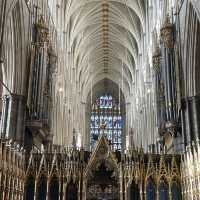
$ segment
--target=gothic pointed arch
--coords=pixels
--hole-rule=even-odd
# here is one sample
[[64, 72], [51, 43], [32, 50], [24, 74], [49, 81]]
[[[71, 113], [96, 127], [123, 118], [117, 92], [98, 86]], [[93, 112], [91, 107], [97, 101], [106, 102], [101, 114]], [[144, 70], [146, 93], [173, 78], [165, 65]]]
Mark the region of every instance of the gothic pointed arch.
[[163, 177], [162, 177], [159, 182], [158, 189], [158, 199], [161, 200], [168, 200], [169, 198], [169, 186], [167, 180]]
[[175, 180], [174, 179], [171, 183], [171, 189], [170, 187], [171, 193], [172, 200], [182, 200], [182, 199], [181, 184], [179, 182]]
[[94, 151], [91, 156], [85, 171], [84, 174], [84, 180], [86, 180], [86, 193], [87, 199], [92, 199], [96, 197], [97, 198], [109, 198], [118, 199], [119, 197], [119, 176], [118, 161], [116, 156], [117, 155], [112, 152], [110, 147], [108, 141], [104, 135], [103, 133], [98, 140], [97, 143], [96, 147]]
[[40, 174], [42, 175], [38, 178], [37, 183], [37, 188], [36, 199], [39, 200], [46, 200], [47, 188], [47, 178], [44, 174]]
[[49, 185], [49, 195], [48, 193], [49, 197], [49, 200], [59, 200], [60, 191], [59, 190], [59, 178], [55, 175], [53, 175], [50, 180]]
[[151, 177], [152, 176], [148, 177], [146, 184], [146, 200], [155, 200], [156, 198], [156, 185], [153, 178]]
[[67, 184], [65, 194], [65, 200], [78, 200], [78, 187], [76, 183], [72, 180]]
[[29, 176], [26, 181], [25, 184], [25, 192], [24, 196], [25, 200], [34, 200], [35, 186], [35, 178], [33, 176]]
[[86, 122], [86, 134], [90, 134], [85, 136], [85, 145], [89, 151], [93, 150], [99, 137], [102, 133], [101, 126], [104, 122], [105, 128], [104, 132], [111, 145], [112, 150], [116, 150], [120, 151], [125, 148], [125, 140], [126, 134], [125, 136], [126, 124], [126, 111], [125, 98], [123, 93], [120, 87], [116, 83], [109, 79], [105, 78], [92, 86], [92, 90], [88, 94], [87, 100], [88, 104], [87, 103]]
[[140, 186], [139, 182], [136, 182], [134, 178], [133, 178], [127, 189], [128, 195], [128, 200], [140, 200]]

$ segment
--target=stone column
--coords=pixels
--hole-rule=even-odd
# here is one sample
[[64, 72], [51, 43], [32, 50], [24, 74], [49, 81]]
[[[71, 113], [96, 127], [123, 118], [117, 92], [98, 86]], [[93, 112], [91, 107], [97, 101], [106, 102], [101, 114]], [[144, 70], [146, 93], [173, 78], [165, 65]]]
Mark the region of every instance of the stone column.
[[85, 181], [83, 177], [83, 184], [82, 196], [82, 200], [88, 200], [86, 199], [87, 197], [87, 181], [86, 179]]
[[63, 181], [62, 190], [62, 200], [65, 200], [66, 198], [66, 194], [67, 196], [66, 192], [67, 186], [67, 182], [68, 181], [64, 180], [65, 179], [63, 176]]
[[0, 134], [2, 138], [5, 138], [6, 134], [7, 125], [8, 121], [8, 115], [9, 103], [10, 99], [9, 95], [4, 95], [2, 98], [2, 112], [0, 126]]
[[124, 198], [125, 200], [129, 200], [128, 196], [129, 186], [129, 185], [125, 179], [124, 184]]
[[46, 200], [49, 200], [49, 187], [50, 179], [48, 175], [47, 179], [47, 183], [45, 184], [47, 184], [46, 189]]
[[185, 126], [186, 131], [187, 141], [188, 144], [191, 143], [191, 142], [194, 138], [193, 134], [191, 132], [190, 116], [190, 108], [187, 98], [185, 101], [186, 103], [185, 116], [185, 120], [186, 128]]
[[90, 114], [91, 114], [89, 110], [89, 108], [87, 112], [86, 110], [85, 116], [86, 120], [85, 118], [85, 129], [84, 144], [84, 149], [89, 151], [90, 149]]
[[120, 165], [120, 173], [119, 177], [120, 185], [120, 200], [123, 200], [124, 198], [124, 193], [123, 180], [123, 175], [122, 162]]
[[22, 199], [21, 194], [23, 193], [22, 186], [22, 180], [20, 179], [18, 179], [18, 191], [16, 195], [17, 196], [17, 200], [21, 200]]
[[9, 104], [8, 119], [8, 125], [6, 133], [6, 137], [8, 138], [12, 138], [20, 143], [23, 143], [24, 137], [24, 126], [25, 118], [24, 120], [25, 110], [25, 97], [21, 95], [16, 94], [12, 94], [11, 97]]
[[[5, 199], [10, 199], [11, 189], [10, 185], [11, 181], [11, 178], [8, 174], [8, 180], [7, 184], [5, 188], [6, 194]], [[8, 173], [8, 172], [7, 171], [7, 173]]]
[[138, 183], [138, 186], [140, 190], [140, 199], [143, 200], [144, 200], [143, 186], [142, 180], [141, 183]]
[[182, 100], [183, 107], [182, 110], [182, 131], [185, 145], [191, 144], [192, 141], [197, 141], [200, 137], [200, 96], [194, 96], [192, 97], [187, 97], [187, 98]]
[[0, 175], [1, 175], [0, 189], [0, 199], [3, 199], [4, 186], [5, 176], [3, 170], [2, 171]]
[[158, 186], [159, 188], [159, 184], [158, 182], [156, 193], [156, 199], [159, 200], [159, 191]]
[[1, 0], [0, 3], [0, 11], [1, 9], [0, 16], [0, 66], [2, 61], [3, 43], [4, 34], [5, 24], [6, 18], [6, 14], [7, 0]]
[[172, 197], [171, 184], [170, 182], [169, 184], [169, 200], [173, 200]]
[[[5, 176], [4, 176], [4, 181], [3, 180], [2, 187], [3, 189], [2, 189], [3, 190], [2, 197], [3, 200], [5, 199], [5, 196], [6, 196], [6, 190], [8, 189], [6, 188], [7, 186], [6, 184], [8, 180], [7, 179], [8, 179], [8, 175], [5, 173]], [[5, 171], [4, 171], [5, 172]]]
[[189, 108], [190, 121], [191, 127], [191, 133], [193, 137], [192, 139], [195, 141], [197, 141], [200, 137], [200, 96], [196, 96], [188, 98]]
[[144, 189], [144, 200], [148, 199], [147, 198], [146, 187]]
[[81, 200], [81, 194], [82, 190], [81, 179], [79, 179], [78, 184], [78, 200]]
[[10, 187], [10, 194], [9, 195], [11, 200], [13, 200], [15, 198], [17, 200], [16, 197], [17, 195], [16, 194], [18, 190], [18, 185], [16, 184], [15, 186], [15, 181], [14, 180], [15, 178], [11, 180]]
[[36, 176], [35, 181], [35, 186], [34, 191], [35, 189], [34, 194], [34, 200], [37, 200], [37, 191], [38, 183], [37, 185], [38, 181], [37, 179], [38, 179]]
[[[61, 192], [62, 187], [61, 189], [62, 183], [62, 179], [60, 175], [59, 178], [59, 200], [62, 200], [61, 194], [62, 190]], [[61, 170], [61, 169], [60, 168], [60, 170]]]
[[185, 147], [187, 146], [188, 138], [187, 139], [186, 125], [187, 127], [186, 120], [186, 105], [185, 100], [182, 100], [181, 103], [182, 106], [181, 111], [181, 122], [182, 134], [184, 146]]

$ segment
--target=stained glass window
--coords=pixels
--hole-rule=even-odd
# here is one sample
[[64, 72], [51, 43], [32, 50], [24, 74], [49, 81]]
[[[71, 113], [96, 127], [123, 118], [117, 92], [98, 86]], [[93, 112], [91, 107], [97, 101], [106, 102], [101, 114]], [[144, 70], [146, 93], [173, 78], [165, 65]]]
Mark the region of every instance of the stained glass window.
[[[111, 95], [105, 94], [96, 99], [95, 103], [92, 106], [91, 118], [90, 125], [90, 140], [91, 150], [93, 150], [96, 142], [97, 141], [100, 134], [104, 133], [108, 140], [111, 146], [112, 150], [121, 150], [122, 138], [121, 140], [122, 134], [122, 116], [121, 116], [119, 104]], [[101, 125], [105, 124], [105, 128], [103, 129]]]

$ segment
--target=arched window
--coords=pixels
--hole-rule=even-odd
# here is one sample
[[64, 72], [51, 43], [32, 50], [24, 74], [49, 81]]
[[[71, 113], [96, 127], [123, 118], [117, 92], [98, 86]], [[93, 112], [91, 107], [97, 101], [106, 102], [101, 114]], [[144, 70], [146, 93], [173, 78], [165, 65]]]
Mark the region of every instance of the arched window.
[[[111, 95], [105, 94], [107, 95], [103, 95], [96, 99], [95, 103], [92, 106], [91, 118], [90, 129], [90, 142], [91, 150], [93, 150], [96, 142], [97, 141], [100, 134], [104, 133], [108, 140], [113, 150], [121, 150], [122, 142], [122, 118], [119, 105], [116, 101]], [[104, 128], [101, 128], [103, 124]]]

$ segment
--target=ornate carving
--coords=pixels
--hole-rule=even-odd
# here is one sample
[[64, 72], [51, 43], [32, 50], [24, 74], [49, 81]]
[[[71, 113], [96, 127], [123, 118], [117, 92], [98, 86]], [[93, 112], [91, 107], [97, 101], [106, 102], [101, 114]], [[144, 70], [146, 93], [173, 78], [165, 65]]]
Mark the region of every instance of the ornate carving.
[[24, 152], [23, 148], [18, 145], [17, 145], [11, 141], [5, 140], [0, 139], [0, 191], [1, 191], [0, 195], [0, 199], [7, 199], [11, 197], [13, 198], [11, 199], [23, 199], [23, 191], [24, 185], [23, 185], [25, 178], [25, 168], [24, 170], [25, 165], [25, 161]]
[[155, 72], [159, 72], [160, 70], [160, 63], [161, 55], [160, 48], [157, 46], [152, 58], [153, 62], [153, 67], [155, 71]]
[[171, 24], [170, 19], [168, 14], [165, 21], [165, 22], [162, 27], [161, 30], [161, 38], [163, 41], [166, 48], [173, 48], [174, 44], [173, 37], [173, 24]]
[[39, 20], [36, 24], [37, 34], [37, 40], [39, 41], [37, 41], [42, 47], [45, 42], [47, 42], [48, 44], [49, 40], [49, 30], [47, 25], [45, 21], [43, 16], [41, 15]]
[[[103, 193], [110, 194], [109, 190], [113, 187], [117, 198], [120, 196], [127, 195], [128, 189], [133, 181], [141, 188], [141, 194], [145, 194], [146, 190], [146, 183], [148, 178], [151, 178], [155, 184], [155, 189], [158, 189], [160, 182], [165, 181], [168, 186], [174, 181], [180, 183], [181, 179], [179, 167], [180, 159], [178, 155], [172, 155], [162, 154], [162, 156], [155, 154], [146, 154], [139, 149], [129, 149], [123, 158], [121, 155], [121, 160], [112, 152], [105, 137], [102, 135], [97, 144], [95, 151], [90, 155], [83, 151], [75, 148], [66, 148], [58, 146], [54, 146], [41, 152], [34, 150], [31, 151], [30, 156], [25, 168], [25, 154], [18, 146], [6, 141], [4, 142], [0, 141], [0, 158], [2, 162], [0, 162], [0, 181], [3, 194], [7, 195], [9, 193], [13, 195], [13, 199], [17, 199], [16, 194], [19, 194], [22, 200], [23, 192], [23, 188], [28, 191], [27, 187], [31, 187], [27, 180], [32, 180], [36, 187], [35, 194], [33, 195], [38, 196], [38, 189], [41, 179], [45, 177], [47, 188], [51, 187], [51, 180], [56, 177], [58, 181], [57, 183], [60, 188], [62, 185], [62, 191], [65, 191], [69, 184], [76, 185], [78, 193], [77, 194], [79, 198], [81, 194], [87, 199], [88, 191], [92, 196], [92, 191], [98, 190]], [[199, 175], [199, 160], [198, 162], [199, 149], [197, 154], [196, 152], [193, 161], [191, 151], [189, 151], [188, 158], [183, 162], [183, 166], [195, 163], [195, 167], [193, 167], [192, 178], [196, 181], [195, 176]], [[17, 180], [19, 184], [13, 188], [13, 180]], [[183, 180], [188, 181], [189, 176], [183, 176]], [[184, 167], [182, 167], [183, 173], [188, 172]], [[82, 152], [86, 155], [81, 156]], [[197, 188], [195, 191], [198, 192]]]

